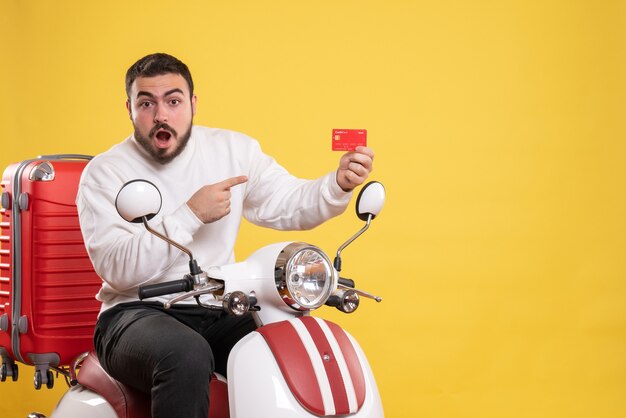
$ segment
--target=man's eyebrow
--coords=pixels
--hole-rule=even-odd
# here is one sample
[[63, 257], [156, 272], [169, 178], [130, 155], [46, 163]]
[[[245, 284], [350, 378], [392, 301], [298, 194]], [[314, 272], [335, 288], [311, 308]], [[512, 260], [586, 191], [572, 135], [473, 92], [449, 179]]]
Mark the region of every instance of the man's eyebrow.
[[[150, 98], [154, 98], [156, 96], [150, 92], [146, 91], [139, 91], [137, 94], [137, 98], [141, 96], [146, 96]], [[168, 96], [174, 93], [179, 93], [184, 94], [184, 92], [179, 88], [175, 88], [165, 92], [164, 97]]]
[[168, 96], [174, 93], [178, 93], [183, 94], [185, 93], [179, 88], [174, 88], [174, 89], [167, 91], [164, 95], [164, 96]]
[[152, 93], [145, 91], [139, 91], [137, 94], [137, 98], [141, 96], [146, 96], [150, 98], [154, 98], [155, 97]]

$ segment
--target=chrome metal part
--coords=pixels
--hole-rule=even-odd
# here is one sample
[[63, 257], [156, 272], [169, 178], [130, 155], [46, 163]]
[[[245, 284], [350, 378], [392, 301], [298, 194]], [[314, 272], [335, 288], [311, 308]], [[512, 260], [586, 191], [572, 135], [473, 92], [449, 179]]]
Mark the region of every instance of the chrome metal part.
[[345, 313], [353, 313], [359, 307], [360, 299], [358, 294], [352, 289], [344, 291], [341, 297], [340, 303], [336, 308]]
[[200, 287], [189, 292], [184, 293], [177, 296], [173, 298], [164, 304], [164, 308], [168, 309], [174, 304], [183, 300], [185, 300], [191, 297], [198, 296], [205, 294], [214, 292], [218, 290], [223, 289], [224, 285], [221, 283], [214, 281], [210, 281], [207, 285]]
[[192, 278], [194, 283], [194, 287], [200, 287], [208, 285], [210, 280], [211, 280], [208, 276], [206, 272], [203, 271], [199, 274], [191, 275]]
[[250, 307], [249, 299], [245, 293], [241, 291], [235, 291], [224, 295], [222, 301], [222, 305], [225, 311], [233, 315], [238, 316], [242, 316], [248, 312]]
[[34, 181], [51, 181], [55, 179], [55, 171], [53, 165], [48, 161], [43, 161], [33, 167], [29, 174], [29, 180]]
[[[293, 242], [286, 246], [278, 256], [275, 265], [275, 282], [277, 291], [284, 302], [294, 310], [307, 311], [317, 308], [324, 304], [336, 287], [338, 276], [329, 258], [322, 250], [315, 246], [300, 242]], [[307, 252], [317, 255], [323, 263], [318, 265], [297, 265], [295, 259], [298, 255]], [[310, 277], [318, 276], [311, 281], [317, 285], [312, 287], [311, 296], [302, 294], [294, 294], [290, 288], [306, 288], [305, 277]], [[305, 271], [308, 269], [321, 269], [318, 271]], [[297, 271], [291, 271], [294, 266]]]
[[143, 216], [142, 219], [144, 225], [147, 230], [154, 235], [165, 241], [171, 245], [177, 248], [189, 256], [190, 260], [193, 260], [193, 256], [190, 250], [183, 246], [177, 243], [166, 236], [153, 229], [149, 226], [147, 217]]
[[82, 363], [89, 354], [89, 352], [84, 352], [74, 359], [74, 360], [71, 364], [69, 370], [69, 382], [71, 386], [74, 386], [78, 384], [77, 376], [78, 370], [80, 367]]
[[382, 298], [363, 291], [357, 289], [353, 289], [349, 287], [339, 284], [338, 287], [339, 288], [347, 290], [351, 290], [353, 291], [360, 296], [372, 299], [376, 301], [377, 302], [381, 302]]
[[337, 251], [334, 266], [337, 271], [341, 271], [341, 252], [350, 244], [366, 231], [369, 227], [373, 218], [373, 214], [369, 214], [366, 221], [366, 225], [348, 240], [343, 244], [341, 245]]

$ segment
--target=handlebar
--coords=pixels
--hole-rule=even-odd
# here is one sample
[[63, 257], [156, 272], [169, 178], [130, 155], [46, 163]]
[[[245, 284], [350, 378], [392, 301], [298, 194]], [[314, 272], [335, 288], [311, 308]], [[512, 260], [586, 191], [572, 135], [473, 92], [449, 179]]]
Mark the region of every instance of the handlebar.
[[184, 279], [169, 281], [167, 282], [140, 286], [138, 291], [139, 299], [142, 300], [148, 298], [170, 294], [183, 292], [187, 292], [193, 289], [194, 285], [193, 279], [188, 274]]

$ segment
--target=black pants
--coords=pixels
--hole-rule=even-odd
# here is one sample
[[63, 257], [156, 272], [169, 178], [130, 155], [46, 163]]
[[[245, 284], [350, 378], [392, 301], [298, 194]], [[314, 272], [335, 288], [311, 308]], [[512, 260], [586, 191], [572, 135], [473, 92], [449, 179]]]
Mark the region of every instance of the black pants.
[[225, 376], [228, 354], [236, 342], [255, 328], [254, 321], [250, 315], [239, 318], [222, 312], [210, 311], [194, 305], [179, 305], [166, 310], [160, 303], [138, 302], [118, 305], [101, 314], [96, 327], [94, 337], [96, 351], [103, 368], [113, 377], [123, 383], [151, 395], [153, 418], [189, 417], [206, 418], [208, 414], [208, 385], [211, 373], [215, 371]]

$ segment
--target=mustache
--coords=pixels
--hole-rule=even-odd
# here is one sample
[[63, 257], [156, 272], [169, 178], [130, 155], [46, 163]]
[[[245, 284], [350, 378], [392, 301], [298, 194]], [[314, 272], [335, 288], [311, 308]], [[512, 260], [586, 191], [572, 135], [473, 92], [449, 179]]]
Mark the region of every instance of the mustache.
[[153, 126], [149, 133], [149, 137], [151, 137], [155, 135], [159, 130], [164, 130], [170, 132], [173, 136], [177, 136], [177, 133], [175, 129], [170, 126], [166, 123], [157, 123], [157, 124]]

